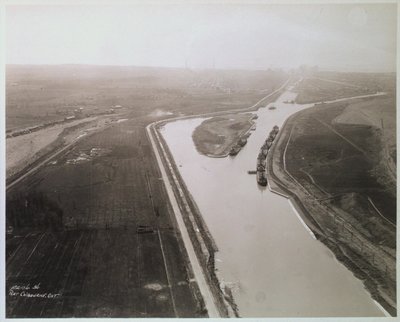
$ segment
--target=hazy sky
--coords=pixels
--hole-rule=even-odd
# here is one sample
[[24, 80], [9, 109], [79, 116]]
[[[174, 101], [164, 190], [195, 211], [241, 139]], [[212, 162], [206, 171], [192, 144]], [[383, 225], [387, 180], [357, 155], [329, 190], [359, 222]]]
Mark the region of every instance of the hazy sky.
[[226, 68], [257, 69], [297, 67], [301, 64], [317, 65], [326, 69], [381, 71], [395, 71], [397, 8], [395, 4], [363, 5], [354, 4], [336, 5], [244, 5], [237, 4], [213, 5], [170, 5], [63, 6], [8, 6], [6, 13], [6, 58], [8, 64], [62, 64], [66, 63], [182, 67], [199, 68]]

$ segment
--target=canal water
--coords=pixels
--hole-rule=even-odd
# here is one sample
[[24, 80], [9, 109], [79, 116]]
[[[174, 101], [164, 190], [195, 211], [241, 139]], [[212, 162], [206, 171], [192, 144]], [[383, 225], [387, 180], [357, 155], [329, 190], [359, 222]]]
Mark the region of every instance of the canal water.
[[[247, 174], [247, 170], [254, 170], [259, 149], [274, 125], [282, 126], [285, 119], [293, 113], [310, 106], [283, 103], [294, 99], [296, 94], [286, 90], [276, 102], [254, 112], [259, 117], [256, 121], [257, 127], [248, 140], [247, 144], [237, 156], [224, 158], [210, 158], [197, 153], [192, 138], [192, 132], [205, 118], [181, 120], [167, 123], [161, 131], [169, 147], [181, 174], [189, 190], [193, 196], [210, 231], [215, 240], [219, 250], [216, 254], [217, 273], [222, 283], [231, 287], [241, 317], [287, 317], [360, 316], [383, 316], [359, 280], [334, 258], [332, 253], [321, 243], [313, 238], [299, 220], [287, 199], [257, 185], [256, 176]], [[267, 108], [271, 105], [277, 106], [274, 111]]]

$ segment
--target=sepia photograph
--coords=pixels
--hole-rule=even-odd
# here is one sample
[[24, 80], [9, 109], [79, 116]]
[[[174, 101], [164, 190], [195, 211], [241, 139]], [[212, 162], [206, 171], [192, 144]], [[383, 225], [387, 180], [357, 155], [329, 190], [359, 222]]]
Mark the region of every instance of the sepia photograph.
[[26, 2], [10, 1], [3, 4], [4, 104], [2, 111], [4, 152], [4, 194], [2, 204], [4, 259], [3, 281], [4, 319], [104, 318], [376, 318], [397, 316], [396, 240], [397, 234], [397, 154], [396, 119], [398, 8], [397, 2], [353, 2], [317, 1], [310, 2], [181, 1], [83, 1]]

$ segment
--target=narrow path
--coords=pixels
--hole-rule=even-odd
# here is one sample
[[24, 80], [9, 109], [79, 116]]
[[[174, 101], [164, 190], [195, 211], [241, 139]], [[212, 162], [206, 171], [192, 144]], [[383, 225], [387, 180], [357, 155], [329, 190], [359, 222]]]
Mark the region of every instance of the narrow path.
[[167, 263], [165, 255], [164, 250], [162, 239], [160, 234], [160, 230], [158, 228], [157, 232], [163, 259], [166, 276], [168, 284], [169, 292], [170, 292], [171, 300], [175, 316], [175, 317], [179, 317], [176, 308], [174, 296], [172, 289], [172, 285], [170, 275], [168, 270]]
[[324, 101], [320, 101], [308, 103], [309, 104], [315, 104], [313, 105], [320, 104], [327, 104], [331, 103], [340, 102], [362, 98], [366, 98], [384, 96], [388, 94], [385, 92], [378, 92], [374, 94], [371, 94], [361, 95], [357, 96], [347, 97], [336, 99]]
[[209, 317], [213, 318], [220, 317], [219, 311], [214, 301], [214, 298], [207, 282], [196, 254], [187, 229], [177, 200], [174, 194], [171, 182], [168, 177], [157, 146], [152, 132], [154, 124], [154, 122], [146, 127], [146, 130], [155, 154], [164, 182], [165, 187], [174, 212], [176, 218], [183, 242], [187, 251], [194, 275], [205, 303]]
[[396, 227], [396, 224], [392, 223], [389, 219], [384, 216], [375, 205], [369, 196], [368, 195], [368, 200], [372, 206], [375, 210], [383, 219], [394, 227]]

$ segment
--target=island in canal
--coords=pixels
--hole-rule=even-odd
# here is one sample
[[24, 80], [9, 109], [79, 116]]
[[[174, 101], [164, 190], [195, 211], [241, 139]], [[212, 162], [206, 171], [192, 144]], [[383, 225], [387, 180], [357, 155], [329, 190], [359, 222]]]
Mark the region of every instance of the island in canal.
[[196, 148], [199, 153], [212, 157], [224, 157], [230, 155], [236, 155], [247, 142], [247, 138], [251, 135], [251, 130], [255, 128], [254, 120], [257, 116], [250, 113], [246, 113], [242, 114], [229, 114], [213, 117], [205, 120], [196, 128], [192, 135]]
[[268, 95], [263, 97], [255, 104], [250, 107], [245, 107], [240, 110], [229, 112], [221, 112], [218, 116], [214, 116], [206, 119], [195, 129], [192, 135], [194, 144], [198, 152], [209, 157], [224, 157], [237, 155], [246, 144], [251, 132], [256, 129], [256, 124], [257, 114], [250, 113], [260, 108], [265, 107], [270, 103], [275, 101], [281, 94], [285, 86], [280, 89], [278, 89]]
[[[397, 315], [396, 300], [396, 132], [395, 74], [325, 73], [304, 77], [292, 90], [298, 93], [297, 102], [318, 103], [289, 117], [269, 148], [264, 166], [270, 189], [290, 199], [301, 216], [318, 240], [325, 244], [335, 255], [337, 259], [362, 281], [374, 300], [393, 316]], [[205, 155], [224, 156], [237, 141], [241, 134], [247, 132], [252, 125], [249, 114], [231, 115], [207, 119], [194, 131], [193, 138], [198, 150]], [[345, 99], [334, 103], [326, 102], [333, 99]], [[270, 129], [264, 129], [267, 140]], [[255, 155], [255, 164], [261, 160]], [[359, 96], [369, 96], [361, 98], [353, 98]]]

